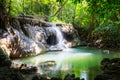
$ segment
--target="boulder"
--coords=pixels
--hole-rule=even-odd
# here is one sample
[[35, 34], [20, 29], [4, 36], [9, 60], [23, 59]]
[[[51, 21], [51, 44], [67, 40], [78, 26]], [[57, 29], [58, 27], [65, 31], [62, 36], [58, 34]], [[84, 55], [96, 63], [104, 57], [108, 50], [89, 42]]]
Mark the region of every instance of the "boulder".
[[120, 58], [115, 58], [111, 59], [107, 58], [104, 58], [101, 62], [101, 68], [103, 72], [96, 76], [95, 79], [96, 80], [119, 80], [120, 70]]

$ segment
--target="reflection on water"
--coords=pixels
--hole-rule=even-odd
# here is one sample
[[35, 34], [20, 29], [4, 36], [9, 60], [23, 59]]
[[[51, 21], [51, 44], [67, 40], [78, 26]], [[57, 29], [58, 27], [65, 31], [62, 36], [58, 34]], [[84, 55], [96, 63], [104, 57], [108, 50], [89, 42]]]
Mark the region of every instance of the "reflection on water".
[[[110, 58], [120, 57], [120, 52], [115, 51], [104, 50], [92, 48], [83, 47], [79, 47], [77, 48], [67, 49], [63, 51], [53, 52], [48, 52], [44, 54], [32, 57], [25, 58], [21, 59], [13, 60], [16, 62], [21, 63], [25, 63], [29, 65], [34, 65], [39, 66], [41, 62], [50, 61], [55, 61], [56, 63], [56, 65], [52, 71], [51, 70], [47, 73], [50, 75], [58, 75], [63, 77], [66, 74], [71, 73], [75, 73], [75, 75], [81, 77], [79, 78], [84, 78], [86, 80], [94, 80], [95, 75], [99, 73], [102, 70], [98, 69], [100, 68], [100, 63], [102, 59], [107, 57]], [[109, 55], [107, 52], [109, 51]]]
[[87, 72], [86, 71], [82, 71], [84, 72], [81, 72], [80, 78], [85, 78], [83, 79], [88, 80], [87, 76]]

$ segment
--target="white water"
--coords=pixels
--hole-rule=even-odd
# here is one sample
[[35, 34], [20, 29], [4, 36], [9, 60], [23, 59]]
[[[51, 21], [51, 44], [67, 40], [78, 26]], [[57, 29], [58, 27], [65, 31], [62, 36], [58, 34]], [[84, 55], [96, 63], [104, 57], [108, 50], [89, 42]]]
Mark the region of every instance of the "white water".
[[52, 24], [52, 28], [56, 31], [57, 43], [58, 41], [57, 46], [62, 49], [67, 48], [67, 47], [63, 42], [64, 38], [62, 33], [59, 28], [59, 27], [56, 26], [56, 24]]

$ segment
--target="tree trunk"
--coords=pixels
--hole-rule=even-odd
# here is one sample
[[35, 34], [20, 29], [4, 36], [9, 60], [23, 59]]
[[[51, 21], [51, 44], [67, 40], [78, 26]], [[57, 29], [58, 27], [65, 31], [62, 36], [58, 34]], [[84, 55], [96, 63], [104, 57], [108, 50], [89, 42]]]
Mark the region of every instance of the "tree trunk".
[[91, 18], [90, 25], [88, 29], [87, 34], [86, 34], [88, 37], [89, 38], [94, 28], [94, 20], [95, 18], [93, 14], [92, 13]]
[[25, 0], [22, 1], [22, 5], [23, 11], [22, 10], [23, 14], [24, 15], [25, 10], [24, 1]]
[[62, 5], [56, 12], [54, 15], [51, 16], [55, 16], [58, 15], [59, 11], [63, 8], [68, 1], [69, 0], [66, 0]]
[[[62, 9], [60, 9], [59, 14], [58, 16], [61, 21], [62, 19]], [[60, 7], [62, 7], [62, 1], [60, 4]]]
[[[7, 5], [7, 0], [0, 0], [0, 28], [5, 29], [6, 30], [6, 27], [8, 27], [8, 24], [9, 24], [9, 13], [8, 12], [9, 12], [9, 9], [8, 9], [8, 12], [7, 12], [7, 6], [6, 6]], [[9, 7], [8, 8], [9, 8]]]

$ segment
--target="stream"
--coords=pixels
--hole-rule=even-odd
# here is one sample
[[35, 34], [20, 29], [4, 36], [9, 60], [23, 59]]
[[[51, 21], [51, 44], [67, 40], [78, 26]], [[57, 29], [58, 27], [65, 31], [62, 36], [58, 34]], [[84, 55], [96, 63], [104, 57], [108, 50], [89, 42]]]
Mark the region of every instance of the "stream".
[[86, 80], [94, 80], [94, 77], [101, 72], [100, 65], [101, 60], [104, 58], [120, 58], [120, 52], [118, 51], [108, 50], [104, 50], [95, 48], [85, 47], [79, 47], [75, 48], [71, 48], [65, 49], [62, 51], [55, 51], [47, 52], [44, 54], [39, 55], [31, 57], [24, 58], [12, 60], [17, 63], [25, 63], [31, 66], [33, 65], [36, 66], [40, 67], [39, 66], [42, 62], [49, 61], [55, 61], [56, 65], [53, 67], [52, 65], [52, 68], [46, 70], [45, 67], [41, 68], [40, 71], [42, 70], [42, 71], [47, 73], [47, 75], [52, 76], [60, 76], [64, 77], [66, 74], [70, 73], [74, 73], [77, 77], [84, 78]]

